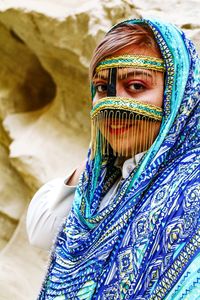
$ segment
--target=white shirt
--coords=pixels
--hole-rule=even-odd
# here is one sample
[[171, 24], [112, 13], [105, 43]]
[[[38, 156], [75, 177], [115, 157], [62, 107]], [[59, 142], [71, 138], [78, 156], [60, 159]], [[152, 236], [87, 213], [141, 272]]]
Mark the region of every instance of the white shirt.
[[[76, 186], [71, 186], [67, 185], [67, 182], [73, 173], [73, 172], [66, 178], [59, 178], [52, 180], [41, 187], [34, 196], [29, 205], [27, 215], [26, 224], [28, 236], [30, 243], [35, 246], [49, 250], [51, 247], [63, 221], [68, 215], [71, 209], [72, 204], [74, 197]], [[141, 158], [144, 154], [144, 152], [138, 154], [133, 158], [127, 160], [123, 163], [122, 170], [122, 178], [118, 179], [109, 191], [104, 197], [101, 202], [99, 209], [100, 210], [107, 205], [109, 201], [116, 192], [120, 181], [123, 177], [123, 179], [127, 178], [132, 171], [138, 163]]]

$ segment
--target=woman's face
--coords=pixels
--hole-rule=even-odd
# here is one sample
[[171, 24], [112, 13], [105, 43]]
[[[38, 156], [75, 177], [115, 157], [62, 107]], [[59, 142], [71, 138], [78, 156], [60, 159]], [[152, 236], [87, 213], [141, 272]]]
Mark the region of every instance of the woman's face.
[[[153, 71], [142, 69], [138, 69], [134, 72], [128, 69], [126, 76], [118, 76], [116, 84], [116, 96], [123, 97], [133, 98], [142, 102], [162, 107], [164, 87], [164, 79], [163, 72]], [[105, 135], [107, 140], [115, 152], [121, 155], [125, 152], [129, 158], [133, 155], [133, 147], [135, 154], [147, 150], [145, 146], [149, 144], [143, 136], [151, 138], [153, 142], [157, 136], [160, 128], [160, 122], [155, 122], [153, 126], [144, 125], [142, 120], [126, 123], [122, 120], [110, 119], [108, 128], [109, 134]], [[125, 54], [150, 56], [160, 58], [160, 54], [155, 50], [149, 49], [145, 47], [133, 46], [128, 46], [116, 52], [112, 55], [117, 56]], [[102, 98], [107, 96], [107, 78], [95, 78], [93, 82], [96, 90], [95, 96], [93, 100], [93, 104]]]

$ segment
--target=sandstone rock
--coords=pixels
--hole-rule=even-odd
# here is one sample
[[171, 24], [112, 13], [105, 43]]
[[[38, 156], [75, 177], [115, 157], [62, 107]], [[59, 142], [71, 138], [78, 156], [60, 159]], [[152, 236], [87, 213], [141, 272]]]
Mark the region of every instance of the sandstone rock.
[[4, 146], [0, 144], [0, 166], [1, 164], [0, 173], [0, 207], [0, 249], [2, 249], [10, 239], [24, 211], [30, 197], [30, 193], [23, 180], [16, 170], [11, 166], [10, 161], [7, 150]]
[[22, 216], [20, 222], [14, 234], [6, 246], [0, 254], [0, 299], [3, 300], [21, 300], [36, 299], [43, 279], [45, 267], [47, 259], [47, 254], [39, 250], [29, 246], [26, 236], [25, 228], [24, 223], [26, 218]]
[[[23, 178], [24, 188], [14, 198], [9, 186], [5, 189], [12, 204], [4, 205], [5, 216], [3, 229], [6, 233], [0, 235], [2, 246], [6, 245], [0, 254], [0, 299], [35, 299], [44, 275], [44, 253], [35, 249], [28, 244], [25, 229], [25, 215], [22, 214], [27, 200], [27, 195], [33, 194], [40, 185], [50, 179], [59, 176], [63, 176], [80, 161], [85, 158], [89, 141], [90, 132], [89, 115], [90, 104], [88, 69], [91, 54], [97, 42], [114, 22], [129, 16], [131, 6], [125, 1], [114, 0], [116, 1], [74, 1], [70, 4], [64, 1], [29, 1], [28, 6], [26, 2], [16, 1], [8, 1], [0, 3], [0, 31], [1, 37], [0, 46], [1, 64], [0, 77], [1, 81], [0, 94], [0, 118], [2, 119], [1, 130], [2, 143], [9, 148], [7, 155], [5, 168], [9, 173], [13, 169], [19, 177]], [[15, 218], [9, 214], [15, 204], [17, 208]], [[14, 185], [16, 181], [12, 180], [9, 185]], [[5, 173], [0, 175], [6, 181]], [[21, 194], [21, 202], [17, 199]], [[16, 223], [12, 223], [13, 218]]]

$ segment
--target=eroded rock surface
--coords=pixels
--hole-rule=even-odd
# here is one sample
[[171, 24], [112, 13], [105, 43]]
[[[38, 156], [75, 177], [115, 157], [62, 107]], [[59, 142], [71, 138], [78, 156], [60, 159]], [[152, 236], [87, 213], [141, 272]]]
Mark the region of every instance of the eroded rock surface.
[[182, 1], [174, 0], [169, 3], [154, 0], [150, 1], [112, 0], [95, 1], [81, 0], [72, 1], [62, 0], [31, 0], [27, 1], [11, 0], [0, 0], [0, 55], [1, 59], [0, 80], [0, 220], [0, 300], [35, 300], [41, 283], [48, 254], [29, 245], [25, 229], [25, 218], [27, 206], [33, 194], [42, 184], [55, 177], [64, 176], [85, 157], [89, 141], [90, 131], [89, 117], [90, 101], [88, 75], [88, 67], [92, 52], [96, 44], [113, 24], [128, 17], [155, 16], [173, 22], [183, 28], [194, 41], [200, 52], [200, 22], [198, 18], [193, 18], [200, 7], [199, 1]]

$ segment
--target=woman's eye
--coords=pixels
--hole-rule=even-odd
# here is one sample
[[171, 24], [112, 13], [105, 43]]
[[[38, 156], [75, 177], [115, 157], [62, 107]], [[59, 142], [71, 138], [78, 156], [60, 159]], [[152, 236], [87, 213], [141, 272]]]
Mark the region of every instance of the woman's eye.
[[105, 93], [107, 90], [107, 85], [105, 84], [99, 84], [95, 86], [96, 92], [101, 93]]
[[144, 84], [140, 83], [132, 83], [128, 85], [128, 88], [129, 90], [134, 92], [134, 91], [138, 92], [136, 91], [141, 91], [145, 90], [145, 88]]

